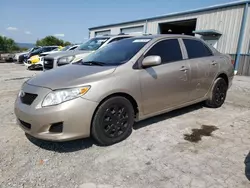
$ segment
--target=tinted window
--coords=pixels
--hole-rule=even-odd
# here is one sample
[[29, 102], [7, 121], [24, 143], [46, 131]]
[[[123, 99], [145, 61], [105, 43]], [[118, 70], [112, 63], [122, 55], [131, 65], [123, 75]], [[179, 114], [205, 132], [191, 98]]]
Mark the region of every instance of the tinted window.
[[61, 49], [58, 47], [51, 47], [50, 50]]
[[166, 63], [176, 61], [182, 60], [182, 54], [181, 52], [179, 43], [177, 39], [171, 39], [167, 40], [161, 41], [154, 45], [147, 53], [145, 57], [147, 56], [156, 55], [160, 56], [162, 60], [162, 63]]
[[131, 59], [137, 52], [151, 40], [150, 38], [128, 38], [130, 39], [126, 39], [118, 41], [114, 43], [109, 44], [93, 53], [88, 56], [81, 62], [78, 63], [83, 64], [87, 64], [91, 62], [99, 62], [103, 64], [104, 65], [119, 65], [125, 63]]
[[34, 52], [31, 52], [35, 54], [36, 53], [41, 53], [43, 49], [44, 48], [40, 48], [39, 49], [32, 51]]
[[203, 44], [203, 43], [197, 40], [183, 39], [184, 43], [185, 44], [189, 59], [190, 58], [197, 58], [211, 56], [212, 54], [212, 53], [208, 48], [208, 47]]
[[45, 47], [43, 50], [43, 52], [47, 52], [52, 50], [52, 48], [50, 47]]

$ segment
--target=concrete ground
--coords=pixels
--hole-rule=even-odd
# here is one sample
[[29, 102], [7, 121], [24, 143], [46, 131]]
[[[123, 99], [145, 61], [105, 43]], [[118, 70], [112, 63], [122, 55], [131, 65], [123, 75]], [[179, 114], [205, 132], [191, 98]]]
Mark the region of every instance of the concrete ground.
[[13, 109], [14, 101], [22, 83], [29, 77], [40, 72], [33, 72], [25, 70], [24, 66], [10, 63], [0, 65], [0, 187], [6, 188], [11, 187], [36, 187], [99, 188], [198, 188], [250, 188], [250, 152], [250, 77], [235, 77], [232, 88], [229, 90], [227, 99], [224, 105], [218, 109], [211, 109], [203, 107], [199, 104], [146, 120], [135, 125], [134, 130], [130, 137], [121, 143], [108, 147], [100, 147], [91, 139], [85, 139], [63, 143], [56, 143], [41, 141], [25, 136], [24, 132], [17, 126]]

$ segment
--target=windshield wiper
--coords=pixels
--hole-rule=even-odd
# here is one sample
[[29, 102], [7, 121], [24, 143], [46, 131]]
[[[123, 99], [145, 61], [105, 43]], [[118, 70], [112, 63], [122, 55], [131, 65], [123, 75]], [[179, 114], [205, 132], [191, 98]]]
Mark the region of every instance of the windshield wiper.
[[82, 65], [89, 65], [90, 66], [95, 65], [102, 66], [106, 65], [106, 63], [95, 61], [89, 61], [85, 62], [81, 62]]

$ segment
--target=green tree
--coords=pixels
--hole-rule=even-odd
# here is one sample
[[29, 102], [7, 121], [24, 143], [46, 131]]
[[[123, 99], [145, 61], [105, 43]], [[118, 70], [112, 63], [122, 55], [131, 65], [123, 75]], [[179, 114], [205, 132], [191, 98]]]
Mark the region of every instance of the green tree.
[[71, 44], [71, 43], [67, 41], [65, 43], [64, 41], [64, 46], [72, 45]]
[[10, 38], [2, 36], [0, 36], [0, 51], [3, 52], [11, 52], [20, 50], [20, 49], [16, 44], [14, 40]]
[[44, 38], [36, 41], [36, 45], [39, 46], [49, 46], [54, 45], [63, 46], [68, 45], [71, 43], [69, 42], [64, 42], [63, 40], [56, 38], [58, 37], [51, 36], [47, 36]]

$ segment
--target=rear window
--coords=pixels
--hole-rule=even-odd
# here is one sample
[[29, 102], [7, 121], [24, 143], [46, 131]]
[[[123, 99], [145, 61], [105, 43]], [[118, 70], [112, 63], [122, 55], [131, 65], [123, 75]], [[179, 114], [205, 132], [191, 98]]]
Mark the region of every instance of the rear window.
[[195, 58], [199, 58], [204, 57], [211, 56], [213, 55], [210, 49], [206, 46], [201, 41], [189, 39], [183, 39], [183, 41], [185, 45], [188, 55], [188, 56], [190, 59]]

